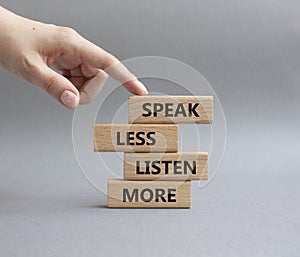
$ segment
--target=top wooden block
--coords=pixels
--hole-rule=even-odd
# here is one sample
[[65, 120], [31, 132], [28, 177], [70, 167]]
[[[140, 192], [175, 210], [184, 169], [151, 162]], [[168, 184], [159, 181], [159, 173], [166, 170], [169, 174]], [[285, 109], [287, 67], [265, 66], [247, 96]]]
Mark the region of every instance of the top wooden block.
[[128, 111], [129, 123], [165, 123], [163, 124], [172, 123], [190, 123], [207, 124], [211, 124], [213, 120], [213, 96], [130, 96], [128, 99]]

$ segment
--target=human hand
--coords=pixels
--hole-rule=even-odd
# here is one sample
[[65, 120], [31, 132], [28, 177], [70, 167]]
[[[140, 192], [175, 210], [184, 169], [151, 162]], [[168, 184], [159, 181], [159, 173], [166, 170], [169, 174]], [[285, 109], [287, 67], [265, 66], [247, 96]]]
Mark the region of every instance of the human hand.
[[[118, 80], [131, 92], [138, 95], [146, 94], [147, 90], [143, 84], [137, 80], [135, 76], [126, 69], [114, 56], [92, 43], [85, 39], [72, 29], [38, 22], [18, 16], [6, 10], [0, 6], [0, 65], [10, 71], [22, 78], [42, 88], [67, 108], [72, 109], [76, 108], [79, 103], [83, 104], [91, 102], [101, 89], [107, 79], [108, 75]], [[55, 68], [59, 73], [53, 70], [51, 67]]]

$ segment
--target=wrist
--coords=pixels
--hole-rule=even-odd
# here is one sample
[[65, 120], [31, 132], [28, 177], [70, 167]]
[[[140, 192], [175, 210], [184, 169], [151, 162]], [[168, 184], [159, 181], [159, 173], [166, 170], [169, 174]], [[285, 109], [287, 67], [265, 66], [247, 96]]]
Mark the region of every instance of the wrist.
[[13, 13], [0, 6], [0, 21], [1, 19], [0, 28], [0, 66], [14, 73], [14, 68], [16, 64], [17, 58], [16, 56], [20, 56], [20, 52], [25, 43], [26, 39], [26, 32], [25, 28], [29, 27], [30, 20], [27, 19]]
[[0, 21], [1, 19], [0, 28], [0, 32], [1, 30], [0, 37], [0, 66], [3, 67], [9, 51], [9, 48], [12, 37], [12, 35], [15, 30], [15, 24], [20, 18], [20, 17], [0, 6]]

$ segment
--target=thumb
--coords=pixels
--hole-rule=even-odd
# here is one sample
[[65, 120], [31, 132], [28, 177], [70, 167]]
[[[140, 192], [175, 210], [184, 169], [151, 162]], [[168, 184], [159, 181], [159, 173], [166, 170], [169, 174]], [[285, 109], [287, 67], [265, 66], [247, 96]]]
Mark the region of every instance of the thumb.
[[60, 102], [66, 107], [70, 109], [73, 109], [77, 107], [80, 99], [78, 90], [68, 79], [61, 75], [56, 72], [43, 63], [41, 63], [35, 71], [31, 75], [30, 81], [37, 85], [46, 91], [47, 93]]

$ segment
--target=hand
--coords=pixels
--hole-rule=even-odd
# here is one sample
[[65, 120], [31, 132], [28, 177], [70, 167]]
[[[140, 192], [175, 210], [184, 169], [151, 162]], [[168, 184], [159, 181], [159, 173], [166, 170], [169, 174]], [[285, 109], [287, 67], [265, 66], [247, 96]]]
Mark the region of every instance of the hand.
[[[130, 92], [140, 95], [146, 94], [147, 90], [143, 84], [137, 80], [135, 76], [126, 69], [114, 56], [92, 43], [85, 39], [72, 29], [33, 21], [16, 15], [0, 7], [0, 65], [10, 71], [43, 89], [69, 109], [74, 109], [80, 103], [82, 104], [91, 102], [100, 90], [109, 75], [122, 83]], [[60, 74], [53, 70], [51, 66], [60, 72]]]

